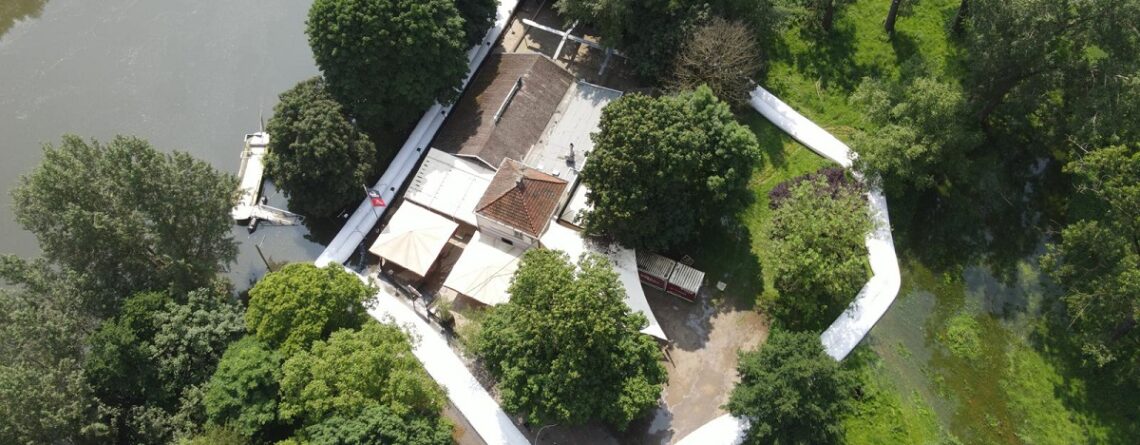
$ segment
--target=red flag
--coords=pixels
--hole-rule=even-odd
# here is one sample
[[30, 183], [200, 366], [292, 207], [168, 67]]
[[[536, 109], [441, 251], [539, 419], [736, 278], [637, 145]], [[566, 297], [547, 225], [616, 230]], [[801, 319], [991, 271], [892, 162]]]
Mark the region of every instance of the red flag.
[[368, 196], [371, 201], [371, 205], [374, 207], [382, 207], [387, 206], [379, 192], [371, 188], [368, 192]]

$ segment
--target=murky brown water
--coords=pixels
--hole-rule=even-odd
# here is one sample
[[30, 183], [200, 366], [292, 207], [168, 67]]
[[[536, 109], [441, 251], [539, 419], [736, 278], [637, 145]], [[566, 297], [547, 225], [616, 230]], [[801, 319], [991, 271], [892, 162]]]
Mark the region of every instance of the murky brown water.
[[[100, 0], [0, 0], [0, 191], [0, 252], [29, 256], [38, 255], [37, 241], [14, 221], [8, 192], [21, 174], [36, 166], [41, 156], [41, 143], [58, 141], [65, 132], [106, 140], [117, 134], [131, 134], [146, 138], [162, 150], [185, 150], [225, 171], [236, 172], [242, 134], [258, 129], [260, 112], [268, 119], [278, 93], [317, 72], [303, 31], [309, 0]], [[304, 229], [264, 227], [250, 237], [244, 228], [235, 226], [234, 235], [243, 245], [230, 277], [241, 288], [265, 269], [252, 244], [259, 243], [270, 260], [285, 261], [315, 258], [322, 247], [305, 239]]]

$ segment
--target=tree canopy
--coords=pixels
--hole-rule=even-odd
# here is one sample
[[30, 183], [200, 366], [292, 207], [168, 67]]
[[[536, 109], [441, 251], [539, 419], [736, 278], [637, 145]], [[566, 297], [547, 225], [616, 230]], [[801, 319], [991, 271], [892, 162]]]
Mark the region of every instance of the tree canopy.
[[1136, 327], [1140, 313], [1140, 220], [1140, 187], [1136, 182], [1140, 175], [1140, 150], [1127, 146], [1113, 146], [1093, 151], [1069, 163], [1066, 169], [1076, 176], [1078, 195], [1074, 207], [1085, 206], [1071, 211], [1073, 220], [1060, 234], [1061, 240], [1048, 246], [1048, 252], [1042, 259], [1043, 267], [1059, 284], [1063, 292], [1061, 299], [1074, 340], [1092, 368], [1105, 368], [1116, 371], [1119, 376], [1140, 383], [1140, 331]]
[[[324, 426], [344, 432], [355, 429], [385, 429], [376, 423], [385, 424], [396, 420], [376, 418], [385, 414], [407, 422], [417, 419], [427, 420], [431, 430], [439, 429], [450, 435], [451, 426], [441, 415], [444, 404], [445, 393], [426, 372], [412, 353], [410, 337], [396, 326], [369, 321], [359, 330], [341, 330], [333, 333], [327, 341], [316, 340], [309, 351], [300, 351], [285, 360], [281, 383], [280, 417], [287, 421], [299, 421], [302, 425], [313, 426], [337, 417], [355, 425]], [[381, 412], [368, 412], [373, 407], [382, 407]], [[346, 443], [328, 441], [324, 443]]]
[[738, 369], [740, 381], [733, 390], [726, 408], [733, 415], [747, 419], [750, 423], [745, 440], [746, 444], [820, 444], [841, 443], [843, 438], [842, 419], [851, 407], [849, 391], [853, 382], [851, 376], [834, 360], [826, 354], [818, 336], [814, 333], [773, 330], [766, 343], [757, 350], [740, 354]]
[[639, 332], [648, 324], [643, 315], [631, 312], [626, 304], [624, 291], [609, 261], [595, 254], [584, 256], [578, 264], [579, 272], [562, 251], [535, 249], [525, 252], [509, 290], [511, 301], [497, 307], [486, 317], [474, 343], [478, 354], [498, 383], [504, 409], [526, 417], [531, 423], [558, 422], [577, 424], [598, 419], [622, 430], [637, 416], [656, 405], [666, 377], [661, 353], [653, 339]]
[[306, 31], [316, 61], [327, 81], [329, 91], [356, 117], [372, 129], [392, 128], [404, 125], [436, 101], [451, 102], [458, 96], [458, 89], [467, 73], [465, 22], [453, 0], [315, 0], [309, 12]]
[[770, 253], [775, 270], [774, 288], [780, 293], [773, 309], [777, 320], [794, 329], [817, 329], [826, 326], [847, 306], [868, 278], [864, 237], [874, 228], [860, 186], [838, 169], [838, 179], [828, 182], [824, 174], [816, 174], [792, 180], [785, 198], [773, 201], [775, 208], [766, 235], [771, 241]]
[[319, 217], [331, 217], [346, 206], [359, 200], [363, 186], [375, 170], [378, 160], [377, 148], [365, 133], [357, 129], [345, 116], [342, 106], [327, 92], [325, 81], [318, 76], [301, 82], [281, 95], [266, 128], [271, 137], [269, 154], [265, 158], [266, 172], [289, 198], [289, 209], [308, 215]]
[[14, 212], [19, 223], [35, 235], [46, 258], [82, 275], [85, 284], [99, 291], [102, 316], [113, 314], [122, 298], [139, 290], [172, 288], [182, 292], [206, 285], [236, 257], [236, 246], [231, 236], [232, 222], [229, 215], [236, 187], [234, 177], [219, 172], [208, 164], [181, 152], [164, 155], [139, 138], [119, 136], [106, 144], [85, 141], [76, 136], [65, 136], [59, 146], [45, 145], [43, 161], [33, 172], [22, 177], [12, 193]]
[[876, 181], [880, 181], [891, 195], [897, 196], [906, 192], [933, 189], [946, 193], [972, 178], [971, 152], [981, 145], [981, 134], [971, 122], [969, 104], [961, 90], [954, 84], [920, 76], [904, 87], [866, 77], [852, 96], [852, 101], [864, 107], [871, 128], [856, 133], [852, 141], [853, 148], [859, 153], [854, 166]]
[[692, 90], [702, 85], [707, 85], [715, 95], [736, 108], [746, 105], [755, 86], [754, 79], [760, 72], [761, 68], [760, 50], [756, 44], [754, 32], [743, 22], [735, 21], [731, 22], [715, 16], [704, 24], [695, 29], [685, 42], [674, 63], [672, 76], [670, 82], [673, 89], [680, 91]]
[[464, 22], [465, 43], [470, 47], [480, 43], [487, 32], [494, 23], [496, 16], [498, 4], [498, 0], [455, 0], [455, 5]]
[[336, 265], [320, 268], [308, 263], [293, 263], [263, 277], [249, 292], [250, 298], [245, 317], [247, 330], [260, 340], [279, 350], [286, 356], [290, 356], [300, 350], [307, 349], [312, 342], [325, 339], [336, 330], [347, 328], [352, 329], [359, 328], [368, 317], [363, 303], [371, 294], [370, 289], [356, 277]]
[[590, 189], [587, 199], [594, 209], [585, 218], [587, 233], [609, 235], [628, 247], [664, 250], [694, 238], [704, 228], [740, 211], [752, 198], [747, 186], [760, 153], [756, 138], [748, 128], [737, 123], [727, 104], [716, 98], [708, 87], [703, 86], [692, 92], [656, 98], [631, 93], [609, 104], [602, 112], [599, 132], [591, 135], [596, 146], [580, 175]]
[[214, 425], [225, 425], [246, 439], [261, 438], [268, 433], [267, 429], [277, 422], [278, 396], [278, 383], [281, 377], [283, 357], [253, 336], [247, 336], [229, 345], [207, 385], [203, 403], [209, 422]]
[[97, 321], [87, 313], [82, 293], [73, 288], [74, 278], [71, 274], [53, 269], [45, 261], [29, 262], [3, 255], [0, 259], [0, 281], [8, 285], [0, 285], [0, 443], [22, 444], [29, 443], [75, 443], [99, 436], [99, 430], [87, 428], [95, 418], [97, 404], [84, 374], [83, 365], [86, 337], [97, 327]]

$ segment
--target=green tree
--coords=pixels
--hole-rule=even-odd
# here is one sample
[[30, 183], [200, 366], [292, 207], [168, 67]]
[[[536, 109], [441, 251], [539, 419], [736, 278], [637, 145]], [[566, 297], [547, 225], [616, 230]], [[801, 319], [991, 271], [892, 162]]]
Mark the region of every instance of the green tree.
[[755, 42], [755, 34], [743, 22], [732, 22], [716, 17], [696, 29], [688, 38], [674, 63], [671, 84], [672, 88], [678, 91], [692, 90], [706, 84], [715, 95], [735, 107], [742, 107], [746, 105], [755, 86], [754, 78], [760, 73], [761, 67], [760, 51]]
[[[773, 35], [781, 20], [770, 0], [560, 0], [554, 4], [559, 13], [567, 19], [595, 25], [604, 45], [622, 50], [629, 57], [635, 72], [645, 78], [653, 80], [668, 76], [673, 68], [674, 59], [693, 31], [712, 17], [716, 16], [742, 21], [761, 35]], [[737, 48], [725, 48], [727, 52], [737, 52]]]
[[329, 91], [357, 117], [374, 130], [401, 126], [437, 101], [452, 102], [458, 95], [458, 89], [468, 72], [464, 22], [453, 0], [316, 0], [310, 9], [306, 32], [316, 61], [328, 82]]
[[308, 351], [300, 351], [286, 359], [281, 382], [281, 400], [278, 411], [283, 420], [298, 421], [303, 425], [315, 425], [333, 417], [355, 418], [374, 406], [382, 406], [392, 414], [405, 419], [422, 418], [450, 433], [452, 427], [440, 417], [444, 403], [445, 393], [426, 372], [412, 353], [411, 338], [396, 326], [369, 321], [358, 331], [345, 329], [333, 333], [327, 341], [316, 341]]
[[442, 417], [432, 418], [396, 415], [388, 407], [381, 405], [374, 405], [366, 408], [359, 414], [351, 417], [336, 415], [305, 429], [304, 434], [307, 443], [313, 445], [382, 445], [391, 444], [414, 445], [449, 445], [454, 443], [451, 433], [451, 428]]
[[799, 181], [790, 187], [789, 194], [774, 210], [766, 235], [771, 241], [770, 255], [774, 266], [774, 286], [779, 293], [773, 312], [778, 321], [794, 329], [816, 329], [826, 326], [848, 305], [868, 278], [864, 237], [874, 227], [859, 187], [840, 187], [832, 189], [822, 177], [813, 175]]
[[1140, 38], [1133, 33], [1119, 32], [1140, 20], [1140, 1], [1026, 0], [976, 0], [970, 2], [964, 42], [968, 57], [966, 85], [970, 86], [976, 105], [978, 122], [993, 133], [1009, 132], [1042, 142], [1010, 144], [1019, 151], [1038, 148], [1037, 156], [1069, 145], [1070, 136], [1079, 135], [1081, 141], [1117, 143], [1110, 138], [1116, 132], [1136, 133], [1134, 121], [1120, 118], [1125, 109], [1136, 110], [1130, 95], [1121, 93], [1129, 89], [1135, 90], [1135, 78], [1140, 65]]
[[504, 408], [527, 418], [531, 423], [554, 422], [578, 424], [598, 419], [623, 430], [634, 418], [656, 405], [667, 376], [661, 364], [662, 355], [654, 340], [639, 332], [648, 324], [643, 315], [632, 312], [625, 303], [625, 292], [608, 260], [593, 253], [579, 260], [580, 271], [575, 275], [575, 267], [562, 252], [535, 248], [525, 254], [509, 289], [511, 301], [497, 307], [486, 317], [475, 341], [476, 351], [498, 383]]
[[230, 300], [230, 296], [217, 290], [204, 288], [188, 293], [185, 304], [169, 303], [153, 316], [159, 328], [149, 340], [151, 355], [155, 360], [160, 377], [171, 394], [180, 395], [184, 389], [205, 383], [210, 377], [227, 346], [244, 333], [243, 308]]
[[853, 0], [775, 0], [778, 6], [790, 19], [804, 23], [818, 24], [820, 31], [829, 32], [833, 30], [835, 18], [838, 10], [853, 2]]
[[1078, 194], [1074, 206], [1084, 206], [1088, 216], [1073, 214], [1075, 220], [1062, 230], [1060, 242], [1052, 243], [1042, 261], [1043, 267], [1063, 290], [1061, 301], [1067, 316], [1067, 329], [1072, 331], [1072, 339], [1084, 354], [1091, 367], [1114, 370], [1122, 377], [1140, 383], [1140, 331], [1136, 327], [1140, 311], [1140, 227], [1140, 188], [1135, 180], [1140, 176], [1140, 150], [1126, 146], [1114, 146], [1093, 151], [1082, 158], [1069, 163], [1065, 169], [1076, 176]]
[[246, 329], [260, 340], [279, 350], [286, 356], [291, 356], [298, 351], [305, 349], [314, 341], [324, 339], [337, 330], [345, 328], [356, 329], [368, 318], [363, 302], [372, 294], [371, 289], [355, 276], [336, 265], [321, 269], [309, 263], [292, 263], [275, 272], [269, 273], [250, 290], [249, 306], [245, 315]]
[[731, 414], [747, 419], [750, 423], [746, 436], [745, 444], [824, 444], [841, 443], [843, 437], [842, 418], [851, 409], [850, 390], [853, 381], [849, 373], [841, 368], [838, 362], [826, 355], [817, 335], [809, 332], [788, 332], [774, 329], [765, 344], [757, 350], [740, 354], [738, 369], [740, 381], [733, 390], [726, 407]]
[[265, 160], [266, 172], [288, 196], [290, 210], [317, 217], [332, 217], [345, 207], [359, 200], [362, 187], [376, 168], [378, 153], [376, 147], [365, 133], [359, 131], [346, 119], [343, 108], [328, 92], [324, 81], [318, 76], [299, 83], [282, 94], [266, 127], [271, 136], [270, 151]]
[[185, 153], [162, 154], [142, 139], [118, 136], [108, 144], [84, 141], [76, 136], [65, 136], [60, 146], [45, 145], [43, 162], [30, 174], [22, 176], [12, 193], [14, 212], [19, 223], [35, 234], [47, 259], [83, 275], [87, 284], [98, 290], [104, 299], [103, 315], [114, 314], [121, 297], [140, 290], [173, 288], [182, 292], [207, 284], [236, 257], [236, 246], [231, 236], [232, 222], [229, 215], [236, 186], [234, 178]]
[[87, 439], [97, 439], [101, 430], [94, 424], [97, 404], [83, 371], [86, 337], [97, 327], [97, 321], [86, 310], [82, 291], [74, 287], [75, 278], [72, 273], [56, 271], [44, 261], [28, 262], [9, 256], [0, 256], [0, 281], [8, 285], [0, 286], [0, 443], [13, 444], [48, 443], [80, 443]]
[[494, 23], [496, 16], [498, 4], [498, 0], [455, 0], [455, 4], [458, 11], [464, 20], [464, 27], [465, 40], [468, 47], [480, 44], [487, 32]]
[[591, 187], [587, 199], [594, 208], [586, 217], [587, 233], [608, 235], [629, 247], [665, 250], [696, 237], [701, 230], [743, 209], [752, 197], [747, 186], [760, 153], [756, 138], [748, 128], [737, 123], [727, 104], [717, 99], [708, 87], [702, 86], [693, 92], [657, 98], [636, 94], [627, 95], [609, 104], [602, 112], [600, 132], [591, 135], [596, 146], [580, 176]]
[[852, 96], [852, 102], [863, 106], [870, 127], [855, 134], [851, 143], [859, 156], [855, 161], [856, 168], [875, 180], [880, 181], [891, 195], [934, 189], [947, 195], [957, 184], [968, 181], [974, 173], [970, 155], [981, 143], [981, 134], [971, 122], [969, 105], [960, 89], [956, 85], [921, 76], [903, 87], [866, 77]]
[[231, 344], [224, 354], [206, 388], [204, 403], [208, 421], [214, 425], [224, 425], [245, 438], [264, 438], [277, 422], [279, 381], [281, 377], [283, 357], [251, 335]]
[[249, 445], [249, 440], [235, 429], [227, 426], [207, 425], [203, 432], [192, 437], [183, 439], [178, 442], [178, 445]]

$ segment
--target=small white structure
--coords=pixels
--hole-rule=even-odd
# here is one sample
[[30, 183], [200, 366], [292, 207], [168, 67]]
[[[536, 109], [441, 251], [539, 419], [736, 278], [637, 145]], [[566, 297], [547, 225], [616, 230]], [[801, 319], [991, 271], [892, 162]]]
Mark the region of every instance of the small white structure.
[[700, 288], [704, 280], [705, 273], [683, 263], [677, 262], [669, 275], [668, 282], [665, 289], [667, 293], [681, 298], [690, 302], [695, 301]]
[[515, 273], [524, 250], [492, 237], [485, 237], [479, 232], [475, 232], [445, 281], [444, 286], [487, 305], [495, 305], [505, 303], [509, 300], [508, 288]]
[[473, 226], [477, 225], [475, 208], [496, 172], [476, 162], [454, 156], [433, 148], [429, 150], [422, 164], [415, 174], [405, 194], [406, 199]]
[[667, 288], [669, 277], [677, 262], [664, 256], [646, 252], [637, 252], [637, 265], [640, 278], [642, 282], [663, 291]]
[[263, 158], [268, 153], [269, 134], [263, 131], [245, 135], [244, 144], [239, 169], [237, 174], [239, 178], [238, 201], [230, 212], [235, 221], [247, 220], [253, 216], [254, 210], [257, 205], [264, 172]]
[[405, 201], [399, 208], [368, 250], [386, 261], [392, 262], [424, 278], [458, 226], [455, 222], [411, 202]]

